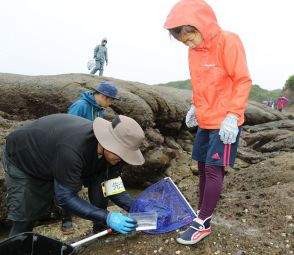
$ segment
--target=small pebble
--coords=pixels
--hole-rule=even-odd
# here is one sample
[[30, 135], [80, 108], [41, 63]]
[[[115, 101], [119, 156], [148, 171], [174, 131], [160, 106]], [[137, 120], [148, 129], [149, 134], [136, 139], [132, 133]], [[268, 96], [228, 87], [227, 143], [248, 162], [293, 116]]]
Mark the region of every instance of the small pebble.
[[287, 215], [285, 216], [287, 220], [292, 220], [293, 219], [292, 215]]

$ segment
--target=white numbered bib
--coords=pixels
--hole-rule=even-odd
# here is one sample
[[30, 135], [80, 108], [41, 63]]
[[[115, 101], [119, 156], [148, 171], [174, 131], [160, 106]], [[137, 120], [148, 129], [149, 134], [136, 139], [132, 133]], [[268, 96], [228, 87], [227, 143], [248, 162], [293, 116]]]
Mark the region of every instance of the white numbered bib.
[[118, 178], [111, 179], [101, 183], [103, 193], [104, 197], [110, 196], [113, 195], [118, 194], [125, 191], [125, 188], [122, 180], [121, 177], [116, 177]]

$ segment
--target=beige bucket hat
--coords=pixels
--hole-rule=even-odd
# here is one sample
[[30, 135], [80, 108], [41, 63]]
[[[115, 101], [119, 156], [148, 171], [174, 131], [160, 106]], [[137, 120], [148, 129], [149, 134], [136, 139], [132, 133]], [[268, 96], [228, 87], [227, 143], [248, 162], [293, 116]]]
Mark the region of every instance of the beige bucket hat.
[[93, 123], [93, 127], [94, 133], [99, 143], [107, 150], [114, 153], [127, 163], [133, 165], [142, 165], [145, 161], [145, 160], [139, 148], [142, 142], [145, 137], [144, 132], [138, 123], [133, 119], [129, 117], [122, 115], [118, 115], [111, 122], [99, 117], [95, 119]]

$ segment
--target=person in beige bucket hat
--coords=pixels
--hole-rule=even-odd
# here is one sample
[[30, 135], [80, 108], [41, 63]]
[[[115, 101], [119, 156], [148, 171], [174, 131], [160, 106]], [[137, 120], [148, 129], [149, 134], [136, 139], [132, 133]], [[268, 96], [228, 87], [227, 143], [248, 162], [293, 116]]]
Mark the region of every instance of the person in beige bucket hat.
[[119, 115], [111, 122], [101, 118], [96, 118], [93, 124], [94, 133], [100, 145], [105, 149], [112, 152], [118, 156], [124, 161], [129, 164], [134, 165], [142, 165], [145, 161], [143, 156], [139, 148], [144, 138], [144, 133], [142, 129], [138, 123], [130, 117]]
[[[133, 199], [125, 189], [120, 174], [125, 164], [142, 165], [145, 161], [139, 147], [144, 139], [144, 132], [138, 123], [132, 118], [121, 115], [114, 118], [111, 122], [98, 117], [94, 122], [81, 117], [67, 114], [52, 114], [38, 119], [18, 128], [7, 136], [3, 152], [3, 163], [8, 196], [7, 202], [8, 212], [8, 219], [12, 221], [12, 226], [9, 236], [32, 231], [35, 223], [50, 208], [54, 195], [57, 205], [82, 218], [93, 221], [93, 233], [110, 228], [122, 234], [128, 234], [135, 230], [137, 226], [136, 220], [119, 212], [111, 212], [107, 210], [108, 199], [124, 210], [129, 212]], [[88, 187], [89, 202], [78, 196], [82, 186]]]

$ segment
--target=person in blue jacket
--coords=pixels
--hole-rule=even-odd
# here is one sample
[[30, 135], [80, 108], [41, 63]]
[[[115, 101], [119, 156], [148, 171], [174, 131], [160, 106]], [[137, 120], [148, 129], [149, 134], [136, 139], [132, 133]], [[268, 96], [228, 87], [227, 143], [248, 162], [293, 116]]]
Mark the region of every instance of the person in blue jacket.
[[102, 118], [96, 118], [94, 122], [80, 117], [67, 114], [55, 114], [42, 117], [16, 129], [6, 137], [6, 143], [4, 147], [2, 160], [5, 174], [5, 181], [7, 188], [7, 197], [8, 219], [12, 221], [12, 226], [9, 236], [32, 231], [36, 220], [40, 219], [50, 208], [54, 195], [59, 206], [82, 218], [101, 223], [122, 234], [127, 234], [135, 230], [137, 226], [136, 220], [119, 212], [111, 212], [98, 206], [93, 205], [79, 196], [79, 192], [83, 185], [92, 185], [96, 192], [95, 196], [105, 196], [118, 206], [128, 211], [133, 201], [131, 197], [124, 187], [120, 174], [124, 164], [137, 165], [142, 165], [145, 160], [139, 148], [144, 139], [144, 132], [138, 123], [133, 119], [123, 115], [119, 115], [110, 122]]
[[115, 99], [119, 99], [117, 96], [117, 88], [113, 83], [109, 82], [101, 82], [96, 88], [95, 92], [88, 91], [81, 93], [81, 98], [73, 103], [69, 108], [68, 111], [69, 114], [76, 115], [93, 121], [97, 117], [104, 117], [105, 112], [105, 108], [111, 105]]
[[[69, 114], [79, 116], [89, 120], [94, 121], [96, 117], [104, 118], [105, 109], [113, 103], [113, 100], [118, 99], [117, 94], [117, 88], [113, 83], [109, 82], [101, 82], [96, 88], [95, 92], [88, 91], [81, 93], [81, 98], [73, 103], [69, 108], [68, 111]], [[70, 213], [62, 207], [62, 220], [61, 229], [62, 233], [66, 235], [74, 233], [75, 231], [72, 221], [72, 217]], [[108, 202], [106, 198], [102, 197], [97, 197], [95, 188], [92, 188], [93, 184], [88, 187], [89, 193], [89, 198], [91, 203], [100, 207], [103, 203], [103, 209], [107, 209]], [[99, 231], [105, 227], [97, 222], [93, 224], [93, 232], [95, 233]]]

